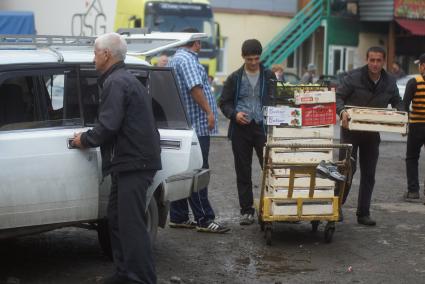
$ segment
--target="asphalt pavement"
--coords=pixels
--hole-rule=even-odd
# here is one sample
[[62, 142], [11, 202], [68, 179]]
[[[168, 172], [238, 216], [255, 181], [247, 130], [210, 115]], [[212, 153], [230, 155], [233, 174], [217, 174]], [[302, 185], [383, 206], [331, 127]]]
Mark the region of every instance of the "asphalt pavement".
[[[232, 230], [224, 235], [201, 233], [191, 230], [165, 228], [159, 230], [155, 251], [157, 265], [158, 283], [423, 283], [425, 275], [425, 228], [424, 224], [425, 210], [423, 203], [424, 157], [420, 161], [421, 201], [414, 203], [403, 202], [402, 196], [406, 187], [404, 159], [405, 142], [382, 141], [381, 146], [371, 213], [378, 223], [377, 227], [367, 227], [357, 224], [355, 214], [359, 180], [358, 174], [354, 177], [352, 191], [343, 209], [345, 221], [337, 224], [332, 244], [326, 244], [323, 239], [324, 224], [320, 224], [318, 233], [312, 233], [310, 223], [304, 222], [297, 224], [275, 223], [271, 246], [267, 246], [259, 225], [239, 226], [239, 210], [230, 141], [222, 137], [214, 137], [211, 144], [210, 163], [212, 174], [209, 190], [210, 200], [216, 213], [218, 221], [229, 226]], [[0, 283], [98, 283], [113, 272], [113, 265], [101, 252], [95, 232], [76, 228], [63, 229], [0, 243]], [[258, 163], [254, 157], [253, 177], [255, 194], [257, 199], [260, 191], [259, 184], [261, 172]]]

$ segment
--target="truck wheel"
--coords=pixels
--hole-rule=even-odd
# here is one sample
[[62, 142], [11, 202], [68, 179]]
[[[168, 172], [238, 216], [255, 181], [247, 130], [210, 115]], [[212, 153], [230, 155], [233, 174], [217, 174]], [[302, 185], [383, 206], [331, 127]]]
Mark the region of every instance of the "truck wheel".
[[[154, 246], [158, 228], [158, 210], [157, 203], [154, 197], [152, 197], [146, 214], [146, 224], [147, 230], [150, 235], [152, 248]], [[112, 260], [112, 250], [111, 246], [109, 230], [107, 218], [102, 218], [104, 219], [99, 220], [97, 226], [98, 240], [102, 250], [105, 255]]]

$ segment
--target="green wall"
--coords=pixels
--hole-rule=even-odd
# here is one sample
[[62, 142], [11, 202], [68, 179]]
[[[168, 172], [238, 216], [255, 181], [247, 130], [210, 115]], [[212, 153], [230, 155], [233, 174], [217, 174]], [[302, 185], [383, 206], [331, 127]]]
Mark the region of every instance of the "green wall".
[[358, 46], [360, 25], [360, 21], [356, 18], [333, 17], [327, 17], [328, 33], [328, 44], [331, 45], [357, 46]]

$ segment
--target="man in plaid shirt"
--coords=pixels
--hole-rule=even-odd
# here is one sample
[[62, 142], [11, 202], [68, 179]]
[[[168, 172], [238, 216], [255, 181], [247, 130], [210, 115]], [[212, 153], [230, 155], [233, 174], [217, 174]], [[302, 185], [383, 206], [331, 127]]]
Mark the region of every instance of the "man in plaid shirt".
[[[177, 80], [191, 123], [195, 129], [197, 134], [201, 149], [203, 158], [203, 168], [209, 168], [208, 161], [210, 142], [210, 134], [217, 134], [217, 108], [215, 99], [211, 92], [211, 89], [205, 69], [199, 62], [197, 53], [201, 50], [201, 42], [198, 40], [189, 43], [178, 49], [169, 64], [169, 66], [174, 68], [177, 76]], [[215, 215], [208, 199], [208, 189], [204, 188], [192, 194], [190, 198], [176, 201], [171, 203], [170, 214], [170, 227], [175, 228], [195, 228], [201, 232], [224, 233], [230, 230], [214, 221]], [[188, 201], [195, 219], [195, 223], [189, 219]], [[199, 32], [194, 29], [188, 29], [184, 32]]]

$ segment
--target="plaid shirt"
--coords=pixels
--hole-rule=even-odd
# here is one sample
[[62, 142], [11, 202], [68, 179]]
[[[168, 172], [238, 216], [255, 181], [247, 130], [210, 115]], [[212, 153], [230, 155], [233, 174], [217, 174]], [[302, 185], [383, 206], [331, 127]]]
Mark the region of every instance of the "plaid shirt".
[[[208, 136], [211, 134], [217, 134], [217, 107], [215, 98], [211, 92], [211, 89], [205, 69], [199, 62], [198, 55], [194, 52], [186, 48], [179, 48], [168, 65], [169, 66], [174, 68], [176, 72], [178, 85], [184, 100], [187, 111], [192, 125], [195, 129], [198, 136]], [[215, 125], [214, 129], [210, 131], [208, 127], [207, 115], [195, 101], [190, 94], [191, 89], [196, 86], [201, 87], [210, 107], [214, 114], [215, 120]]]

